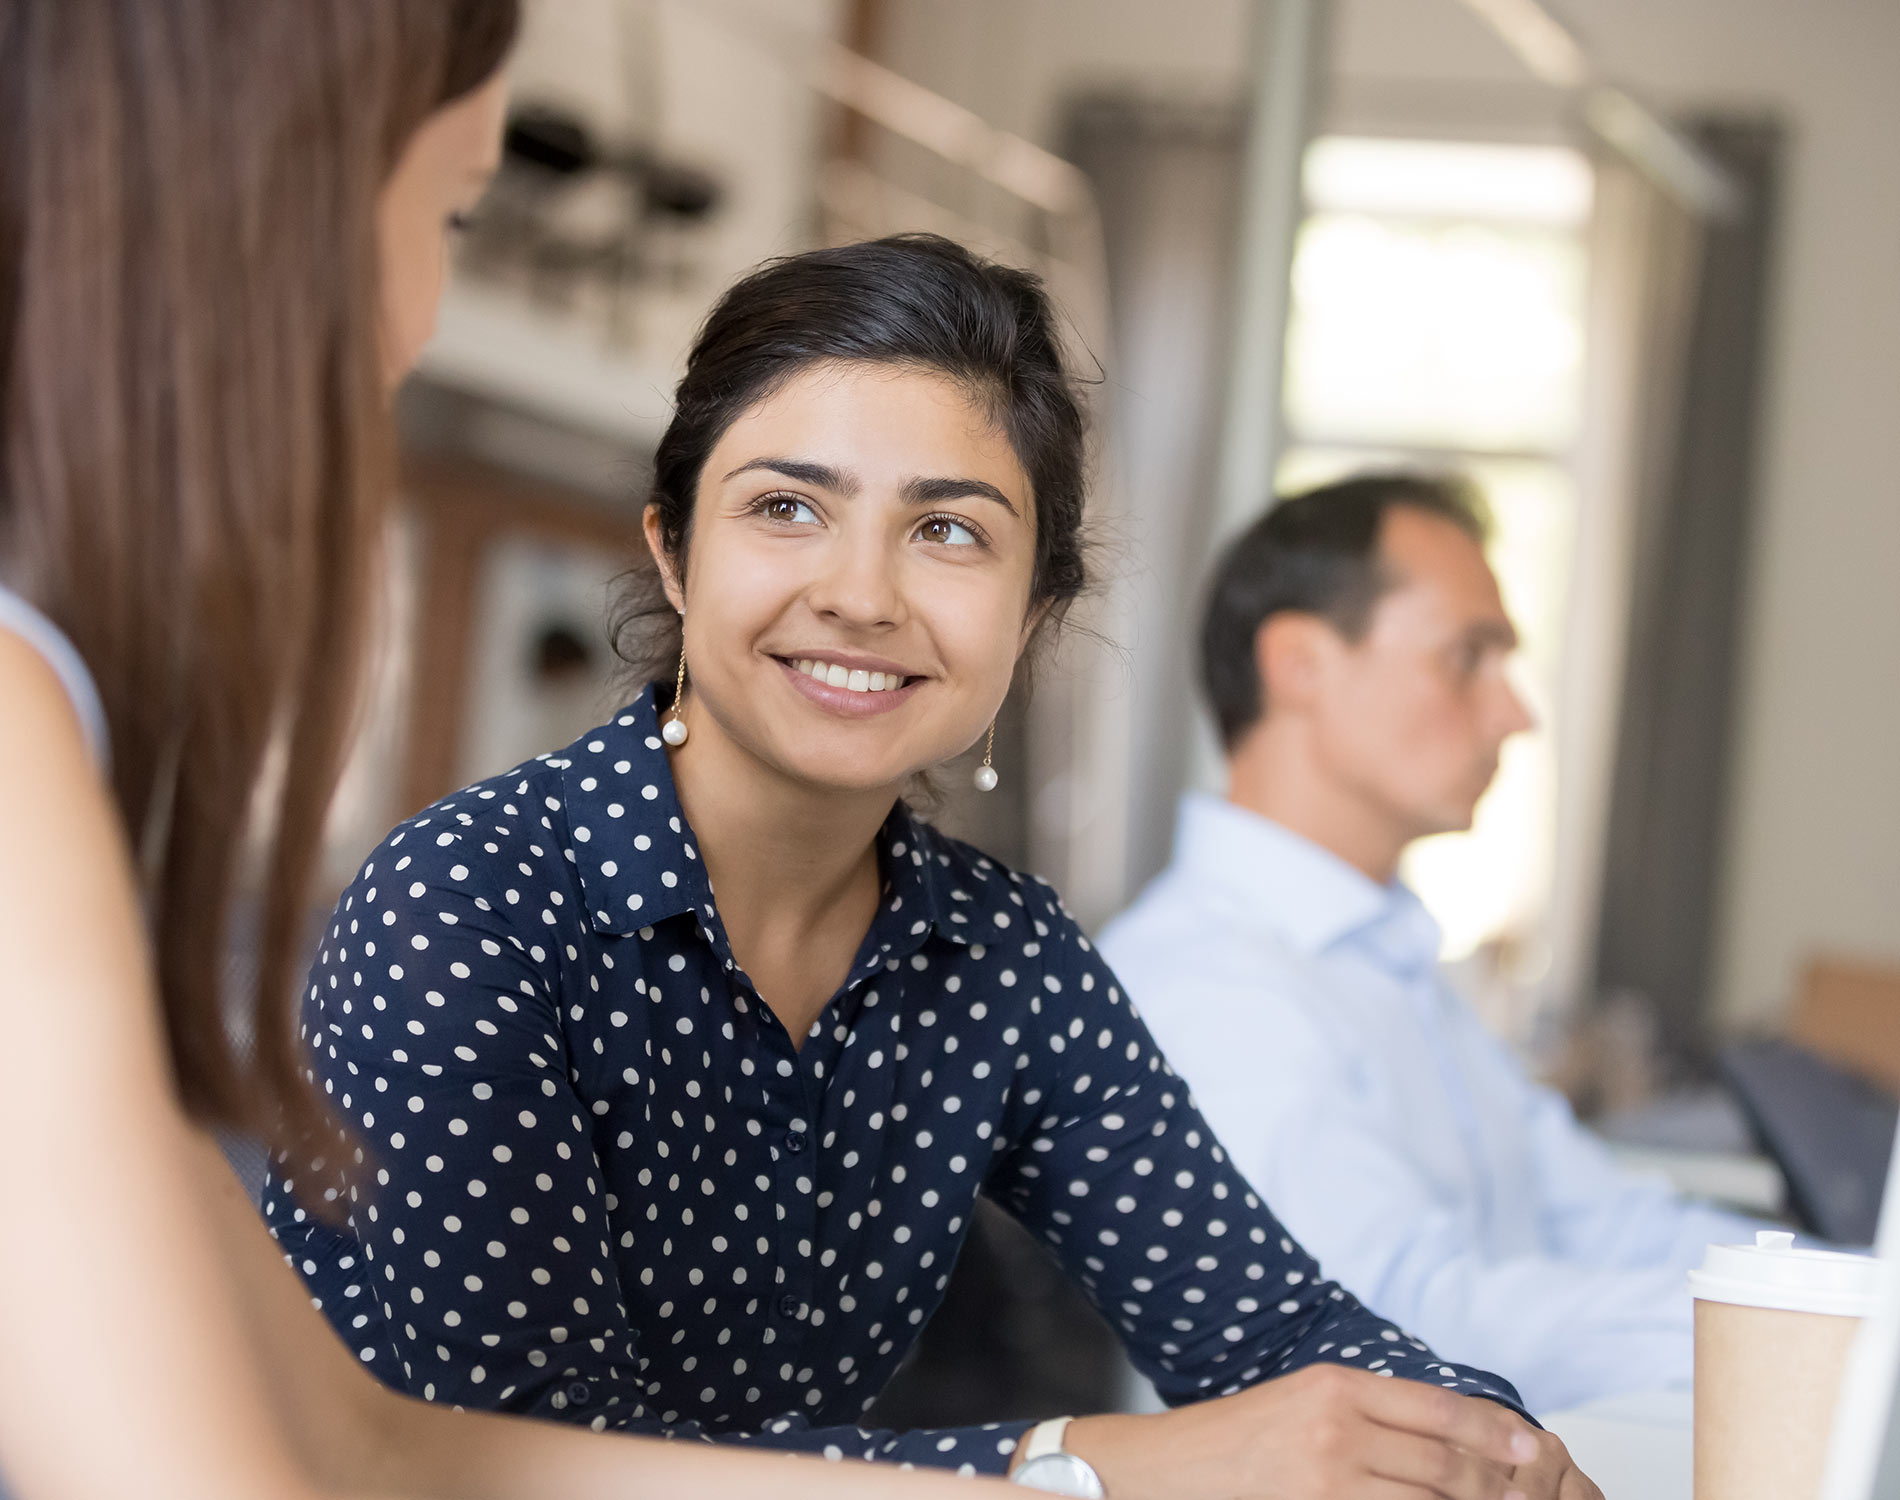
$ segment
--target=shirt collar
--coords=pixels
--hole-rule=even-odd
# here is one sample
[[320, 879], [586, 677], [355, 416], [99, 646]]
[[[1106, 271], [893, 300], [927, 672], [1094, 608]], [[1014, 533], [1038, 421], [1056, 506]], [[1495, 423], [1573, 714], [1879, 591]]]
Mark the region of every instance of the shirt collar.
[[1270, 926], [1301, 952], [1315, 955], [1346, 940], [1370, 948], [1381, 966], [1397, 972], [1434, 964], [1441, 939], [1437, 924], [1413, 892], [1396, 879], [1382, 886], [1325, 848], [1271, 820], [1206, 793], [1189, 793], [1181, 803], [1173, 861], [1175, 869], [1231, 906], [1249, 922]]
[[974, 941], [971, 917], [977, 901], [970, 888], [995, 868], [987, 858], [942, 836], [936, 829], [916, 818], [905, 802], [898, 801], [880, 832], [880, 851], [885, 880], [885, 904], [888, 909], [896, 899], [903, 903], [898, 909], [917, 912], [910, 925], [911, 936], [921, 937], [918, 922], [926, 923], [944, 937], [964, 946]]
[[597, 930], [625, 934], [701, 906], [710, 918], [711, 890], [678, 800], [658, 723], [651, 685], [612, 720], [581, 737], [552, 760], [560, 771], [571, 844], [570, 854], [579, 874], [590, 921]]
[[[653, 685], [611, 720], [577, 740], [550, 761], [560, 771], [573, 860], [579, 874], [591, 924], [597, 930], [625, 934], [697, 908], [704, 922], [714, 917], [713, 896], [691, 829], [681, 809], [659, 725]], [[887, 957], [913, 952], [930, 929], [961, 945], [972, 942], [973, 889], [990, 862], [944, 838], [899, 801], [878, 835], [884, 889], [877, 922], [878, 952]]]

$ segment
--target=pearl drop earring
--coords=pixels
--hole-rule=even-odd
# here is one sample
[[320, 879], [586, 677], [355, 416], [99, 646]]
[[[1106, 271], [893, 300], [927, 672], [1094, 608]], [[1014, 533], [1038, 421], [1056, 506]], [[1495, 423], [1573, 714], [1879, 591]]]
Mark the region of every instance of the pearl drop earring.
[[992, 763], [995, 729], [994, 720], [989, 729], [983, 761], [975, 770], [973, 780], [976, 789], [982, 792], [993, 791], [998, 784], [999, 776]]
[[670, 716], [662, 728], [662, 738], [669, 746], [678, 747], [686, 743], [689, 735], [689, 728], [683, 718], [683, 700], [686, 669], [685, 647], [682, 643], [677, 675], [675, 696], [670, 711]]

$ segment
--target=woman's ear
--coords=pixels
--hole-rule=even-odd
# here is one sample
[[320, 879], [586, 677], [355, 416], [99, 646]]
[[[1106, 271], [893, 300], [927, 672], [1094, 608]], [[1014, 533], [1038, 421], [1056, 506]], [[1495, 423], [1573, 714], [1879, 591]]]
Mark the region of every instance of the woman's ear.
[[642, 526], [644, 537], [659, 574], [663, 589], [669, 602], [676, 611], [683, 614], [685, 605], [683, 585], [665, 545], [659, 506], [649, 503], [643, 511]]

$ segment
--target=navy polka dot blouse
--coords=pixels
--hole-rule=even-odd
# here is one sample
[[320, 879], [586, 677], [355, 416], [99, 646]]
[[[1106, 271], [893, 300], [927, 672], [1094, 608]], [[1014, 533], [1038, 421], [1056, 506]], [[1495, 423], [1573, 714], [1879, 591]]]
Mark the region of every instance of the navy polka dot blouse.
[[[383, 1380], [427, 1399], [641, 1432], [742, 1440], [814, 1452], [1002, 1473], [1026, 1423], [897, 1434], [856, 1426], [938, 1304], [980, 1192], [989, 1194], [1042, 1239], [1119, 1329], [1135, 1362], [1173, 1404], [1224, 1393], [1316, 1361], [1335, 1361], [1517, 1403], [1505, 1381], [1445, 1363], [1327, 1281], [1237, 1174], [1098, 955], [1049, 890], [895, 810], [879, 836], [885, 898], [847, 978], [799, 1050], [738, 967], [675, 795], [649, 689], [617, 719], [562, 751], [451, 796], [392, 832], [339, 902], [302, 1006], [317, 1081], [360, 1135], [364, 1173], [279, 1159], [265, 1188], [265, 1216], [335, 1328]], [[334, 1228], [305, 1212], [298, 1199], [329, 1195], [347, 1213]]]

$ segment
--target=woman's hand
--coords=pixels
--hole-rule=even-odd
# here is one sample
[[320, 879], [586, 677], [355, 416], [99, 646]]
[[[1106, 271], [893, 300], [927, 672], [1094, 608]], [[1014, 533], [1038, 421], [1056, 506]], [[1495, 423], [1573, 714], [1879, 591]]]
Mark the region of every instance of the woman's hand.
[[1529, 1463], [1518, 1467], [1513, 1476], [1513, 1487], [1524, 1493], [1528, 1500], [1604, 1500], [1601, 1489], [1575, 1466], [1561, 1440], [1547, 1430], [1534, 1433], [1539, 1446], [1539, 1455]]
[[1156, 1415], [1086, 1417], [1071, 1423], [1063, 1446], [1094, 1466], [1111, 1500], [1422, 1500], [1602, 1500], [1594, 1485], [1577, 1472], [1560, 1444], [1499, 1404], [1419, 1383], [1322, 1363], [1233, 1395]]

